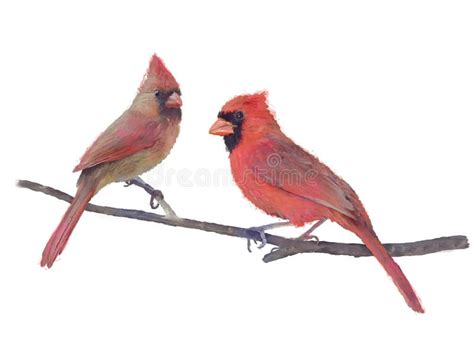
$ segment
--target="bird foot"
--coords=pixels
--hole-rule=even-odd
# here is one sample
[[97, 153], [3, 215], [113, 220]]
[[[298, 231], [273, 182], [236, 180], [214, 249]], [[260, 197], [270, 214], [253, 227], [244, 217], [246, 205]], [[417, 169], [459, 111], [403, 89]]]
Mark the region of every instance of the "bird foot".
[[315, 241], [317, 245], [318, 244], [320, 240], [319, 240], [318, 236], [314, 235], [308, 235], [304, 234], [300, 236], [295, 239], [306, 241]]
[[163, 200], [164, 202], [164, 197], [163, 193], [159, 190], [158, 189], [154, 189], [154, 190], [150, 192], [150, 206], [152, 209], [156, 209], [160, 206], [160, 202], [161, 204]]
[[159, 190], [154, 188], [139, 177], [135, 177], [130, 180], [126, 181], [124, 186], [127, 187], [134, 185], [140, 187], [146, 191], [150, 195], [150, 199], [149, 204], [152, 209], [157, 209], [161, 205], [165, 213], [165, 217], [170, 218], [179, 218], [169, 204], [165, 201], [163, 193]]
[[168, 218], [179, 218], [174, 211], [170, 205], [165, 201], [163, 193], [159, 190], [158, 189], [154, 189], [149, 191], [150, 197], [150, 206], [152, 209], [156, 209], [161, 205], [162, 208], [165, 213], [165, 217]]
[[[259, 240], [261, 243], [257, 245], [257, 249], [261, 249], [266, 246], [267, 242], [265, 231], [277, 228], [286, 226], [291, 225], [291, 223], [287, 221], [283, 221], [285, 222], [280, 222], [268, 224], [261, 226], [255, 227], [251, 227], [246, 231], [252, 232], [250, 231], [256, 232], [259, 234], [260, 240]], [[252, 239], [247, 239], [247, 250], [252, 253], [251, 247], [251, 243]], [[253, 243], [257, 244], [258, 240], [253, 239]]]
[[298, 237], [295, 239], [306, 241], [316, 241], [316, 243], [319, 243], [319, 238], [315, 235], [314, 235], [311, 233], [327, 220], [327, 218], [322, 218], [315, 223], [306, 231]]
[[[253, 241], [257, 246], [258, 249], [262, 249], [267, 243], [266, 235], [264, 231], [266, 230], [265, 226], [261, 226], [263, 227], [252, 227], [247, 230], [247, 231], [251, 231], [258, 232], [260, 239], [261, 244], [257, 244], [258, 241], [254, 239]], [[252, 253], [251, 244], [252, 239], [247, 239], [247, 248], [248, 252]]]

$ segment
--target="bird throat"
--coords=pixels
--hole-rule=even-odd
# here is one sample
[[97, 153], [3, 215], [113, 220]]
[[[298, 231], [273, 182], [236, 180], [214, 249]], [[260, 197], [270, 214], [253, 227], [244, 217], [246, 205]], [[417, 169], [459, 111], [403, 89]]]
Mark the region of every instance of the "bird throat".
[[224, 140], [226, 147], [227, 151], [231, 153], [240, 142], [241, 141], [242, 133], [242, 126], [243, 125], [239, 124], [234, 128], [234, 130], [233, 134], [224, 136]]
[[163, 105], [160, 109], [161, 116], [166, 117], [171, 119], [176, 120], [179, 122], [181, 121], [182, 113], [181, 108], [167, 108]]

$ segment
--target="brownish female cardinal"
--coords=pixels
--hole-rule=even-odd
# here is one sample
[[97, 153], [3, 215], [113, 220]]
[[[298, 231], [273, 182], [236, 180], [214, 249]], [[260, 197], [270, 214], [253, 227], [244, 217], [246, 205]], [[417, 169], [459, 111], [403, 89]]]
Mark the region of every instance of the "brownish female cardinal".
[[73, 172], [82, 171], [77, 184], [77, 193], [58, 226], [47, 243], [42, 255], [41, 266], [51, 267], [56, 259], [62, 252], [73, 230], [91, 198], [101, 189], [112, 182], [127, 181], [151, 169], [161, 162], [169, 153], [175, 142], [179, 132], [179, 125], [181, 118], [181, 92], [178, 84], [161, 59], [153, 54], [147, 71], [136, 96], [129, 108], [103, 132], [87, 150]]
[[[224, 136], [225, 145], [230, 153], [231, 168], [234, 179], [246, 198], [259, 208], [271, 215], [288, 220], [291, 225], [302, 226], [308, 222], [316, 222], [310, 230], [304, 234], [303, 238], [307, 238], [309, 233], [327, 219], [336, 222], [359, 237], [388, 273], [403, 296], [407, 304], [416, 312], [425, 312], [415, 292], [399, 266], [388, 253], [375, 234], [369, 217], [357, 195], [349, 185], [315, 157], [297, 145], [282, 132], [268, 104], [266, 91], [251, 95], [237, 96], [226, 103], [219, 114], [218, 119], [210, 129], [211, 134]], [[269, 225], [256, 228], [262, 238], [262, 243], [266, 243], [263, 231], [273, 227]], [[275, 223], [274, 226], [281, 226], [283, 223]]]

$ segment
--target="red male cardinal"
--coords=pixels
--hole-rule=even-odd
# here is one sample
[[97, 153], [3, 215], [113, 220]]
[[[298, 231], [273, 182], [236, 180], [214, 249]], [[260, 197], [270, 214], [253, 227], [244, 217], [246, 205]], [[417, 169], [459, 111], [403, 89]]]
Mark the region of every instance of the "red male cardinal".
[[77, 184], [77, 193], [58, 226], [47, 243], [42, 255], [41, 266], [51, 267], [56, 259], [62, 252], [72, 232], [88, 203], [97, 192], [109, 183], [130, 180], [156, 166], [168, 155], [175, 142], [179, 132], [179, 125], [181, 118], [181, 94], [178, 83], [159, 57], [153, 55], [150, 61], [148, 69], [135, 97], [130, 107], [104, 131], [86, 151], [82, 157], [79, 164], [74, 168], [74, 172], [82, 171]]
[[[211, 134], [223, 136], [229, 155], [233, 177], [245, 196], [255, 205], [267, 213], [287, 220], [295, 226], [302, 226], [308, 222], [316, 222], [310, 231], [327, 219], [336, 222], [359, 237], [391, 277], [409, 306], [416, 312], [425, 312], [415, 292], [399, 266], [388, 253], [375, 234], [370, 219], [357, 195], [350, 186], [316, 158], [297, 145], [283, 133], [267, 103], [266, 91], [250, 95], [237, 96], [226, 103], [218, 115], [218, 119], [209, 130]], [[266, 243], [263, 230], [270, 229], [272, 225], [256, 228], [262, 236], [262, 243]], [[277, 227], [283, 223], [275, 223]]]

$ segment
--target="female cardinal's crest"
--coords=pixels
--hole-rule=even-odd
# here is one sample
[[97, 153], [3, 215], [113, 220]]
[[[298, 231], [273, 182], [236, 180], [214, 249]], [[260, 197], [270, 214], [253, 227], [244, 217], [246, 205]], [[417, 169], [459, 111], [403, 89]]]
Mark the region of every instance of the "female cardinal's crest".
[[150, 60], [148, 69], [141, 83], [139, 88], [139, 92], [152, 92], [158, 90], [174, 90], [179, 89], [179, 85], [173, 76], [166, 67], [163, 61], [154, 53]]

